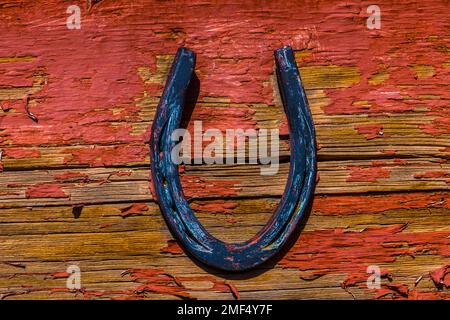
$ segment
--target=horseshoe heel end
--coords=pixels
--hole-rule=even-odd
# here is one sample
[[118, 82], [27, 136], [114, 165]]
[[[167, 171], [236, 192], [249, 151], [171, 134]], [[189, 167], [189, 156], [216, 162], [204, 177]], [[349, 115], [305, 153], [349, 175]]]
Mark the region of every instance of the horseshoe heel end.
[[276, 63], [277, 68], [281, 70], [297, 69], [297, 66], [296, 66], [294, 54], [292, 48], [289, 46], [285, 46], [283, 47], [278, 49], [274, 51], [274, 55]]

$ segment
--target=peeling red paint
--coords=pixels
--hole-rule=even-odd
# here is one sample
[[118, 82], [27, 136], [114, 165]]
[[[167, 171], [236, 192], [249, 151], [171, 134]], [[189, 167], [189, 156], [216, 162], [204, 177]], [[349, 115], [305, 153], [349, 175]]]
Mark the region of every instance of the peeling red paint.
[[188, 129], [193, 136], [194, 130], [194, 121], [202, 121], [202, 127], [203, 131], [214, 128], [220, 130], [225, 134], [226, 130], [232, 128], [237, 128], [245, 130], [250, 129], [256, 129], [257, 122], [252, 118], [256, 111], [248, 108], [238, 108], [228, 107], [226, 108], [196, 107], [192, 115], [192, 119], [189, 124]]
[[67, 278], [71, 275], [67, 272], [55, 272], [50, 275], [51, 280], [52, 279], [56, 279]]
[[383, 167], [377, 166], [367, 167], [351, 166], [346, 167], [350, 170], [350, 174], [346, 181], [349, 182], [378, 182], [378, 179], [386, 178], [390, 177], [391, 170]]
[[236, 186], [238, 185], [239, 181], [235, 180], [217, 180], [207, 179], [202, 177], [198, 177], [193, 175], [182, 175], [181, 180], [185, 194], [186, 198], [205, 197], [211, 197], [211, 195], [230, 196], [239, 194], [240, 188]]
[[409, 161], [398, 158], [394, 158], [394, 161], [393, 159], [394, 164], [401, 165], [406, 165], [409, 163], [407, 162]]
[[109, 177], [115, 176], [122, 177], [127, 176], [131, 176], [132, 172], [133, 171], [117, 171], [112, 173], [111, 173]]
[[143, 203], [136, 203], [132, 205], [121, 209], [121, 216], [124, 218], [133, 215], [140, 215], [149, 210], [149, 208], [147, 204]]
[[385, 154], [388, 155], [395, 155], [397, 151], [396, 149], [384, 149], [380, 150], [380, 152]]
[[[369, 276], [365, 269], [364, 271], [352, 273], [353, 274], [348, 275], [346, 279], [342, 282], [341, 286], [345, 289], [354, 286], [362, 284], [365, 287]], [[380, 277], [392, 281], [392, 274], [386, 269], [381, 269], [380, 272]]]
[[4, 101], [0, 101], [0, 109], [4, 112], [8, 112], [12, 109], [18, 108], [17, 107], [18, 100], [2, 100]]
[[441, 287], [450, 288], [450, 264], [448, 264], [430, 272], [430, 276], [434, 283], [437, 287]]
[[144, 162], [148, 154], [148, 148], [145, 146], [121, 145], [112, 147], [100, 146], [96, 146], [92, 148], [71, 148], [64, 150], [64, 153], [71, 153], [71, 156], [66, 157], [64, 160], [64, 164], [78, 164], [94, 166], [109, 166], [123, 164], [129, 164], [135, 162]]
[[435, 178], [440, 178], [450, 176], [450, 173], [446, 171], [428, 171], [430, 172], [419, 173], [414, 175], [414, 178], [418, 179]]
[[409, 294], [409, 287], [405, 284], [387, 284], [382, 286], [382, 288], [378, 289], [375, 295], [374, 294], [374, 299], [380, 299], [385, 297], [389, 295], [394, 299], [399, 297], [403, 298], [407, 298]]
[[425, 232], [405, 232], [407, 224], [399, 224], [387, 227], [367, 228], [361, 231], [330, 230], [303, 232], [293, 247], [279, 263], [283, 267], [296, 268], [306, 271], [320, 274], [325, 273], [360, 273], [368, 265], [394, 261], [403, 256], [412, 256], [425, 250], [429, 254], [435, 254], [450, 258], [450, 240], [446, 231]]
[[4, 152], [4, 156], [5, 156], [12, 159], [18, 159], [35, 158], [39, 158], [41, 155], [40, 151], [35, 149], [15, 148], [6, 148]]
[[87, 182], [89, 181], [89, 177], [87, 174], [79, 172], [77, 172], [70, 171], [60, 174], [54, 175], [54, 179], [59, 182]]
[[[30, 122], [25, 113], [13, 112], [23, 109], [22, 97], [0, 102], [4, 110], [0, 140], [11, 145], [122, 144], [144, 144], [148, 139], [148, 128], [135, 131], [130, 122], [137, 123], [150, 120], [143, 118], [141, 103], [149, 97], [157, 98], [163, 89], [160, 81], [144, 81], [137, 71], [143, 67], [157, 72], [155, 56], [174, 53], [180, 45], [188, 46], [199, 54], [197, 72], [201, 81], [199, 101], [206, 103], [212, 98], [222, 99], [221, 103], [230, 105], [222, 108], [196, 107], [192, 120], [204, 120], [206, 127], [257, 128], [258, 103], [273, 106], [273, 63], [272, 52], [275, 48], [289, 44], [296, 50], [308, 50], [312, 54], [297, 60], [300, 67], [337, 65], [356, 68], [360, 78], [358, 83], [323, 89], [328, 102], [322, 109], [325, 114], [354, 114], [387, 115], [406, 111], [417, 112], [437, 118], [421, 127], [425, 134], [447, 134], [450, 116], [446, 107], [449, 96], [447, 88], [441, 83], [448, 83], [449, 73], [442, 65], [448, 60], [444, 35], [446, 16], [445, 7], [438, 0], [431, 6], [415, 1], [407, 5], [435, 18], [439, 23], [430, 24], [422, 20], [415, 21], [415, 29], [427, 31], [414, 33], [410, 29], [410, 16], [404, 12], [405, 1], [385, 7], [383, 27], [389, 34], [367, 29], [363, 21], [367, 16], [365, 9], [369, 3], [352, 2], [342, 6], [332, 2], [318, 3], [315, 10], [295, 15], [289, 13], [298, 11], [298, 2], [288, 1], [281, 10], [275, 3], [265, 4], [266, 11], [275, 10], [280, 13], [261, 20], [260, 5], [249, 1], [238, 19], [233, 14], [243, 4], [229, 3], [219, 4], [216, 17], [219, 27], [212, 30], [206, 17], [212, 9], [206, 4], [188, 12], [180, 12], [177, 4], [140, 3], [136, 6], [127, 6], [124, 0], [114, 2], [116, 15], [111, 15], [110, 6], [95, 5], [95, 19], [85, 19], [82, 29], [68, 37], [64, 23], [47, 24], [38, 3], [27, 2], [27, 11], [18, 12], [14, 6], [3, 8], [3, 22], [8, 31], [3, 40], [5, 44], [0, 51], [1, 56], [19, 56], [30, 54], [32, 59], [16, 62], [3, 63], [0, 75], [0, 85], [18, 88], [31, 87], [39, 81], [40, 91], [26, 94], [36, 103], [33, 108], [40, 125]], [[103, 157], [101, 149], [96, 155], [74, 150], [74, 156], [66, 159], [67, 163], [93, 166], [125, 164], [119, 150]], [[67, 18], [64, 4], [51, 1], [45, 14], [51, 15], [51, 21], [63, 21]], [[434, 67], [435, 73], [432, 77], [421, 78], [409, 67], [415, 63]], [[164, 23], [155, 23], [155, 17], [161, 16], [161, 10], [167, 10], [177, 17], [177, 28], [182, 31], [174, 33], [172, 15]], [[374, 128], [361, 126], [358, 130], [369, 139], [379, 137]], [[142, 24], [147, 27], [131, 32], [126, 28], [118, 33], [116, 29], [118, 23], [125, 26]], [[374, 84], [369, 80], [379, 72], [389, 76], [381, 82]], [[28, 30], [9, 17], [15, 16], [30, 22]], [[221, 24], [221, 18], [232, 21], [236, 18], [241, 32], [236, 32], [236, 23]], [[75, 48], [69, 64], [67, 58], [67, 48]], [[234, 103], [248, 104], [248, 108], [236, 107]], [[144, 161], [141, 154], [130, 161]], [[424, 34], [435, 35], [435, 40], [431, 41]], [[417, 105], [424, 106], [424, 111], [416, 111]], [[46, 31], [49, 27], [53, 28], [51, 35]], [[98, 31], [99, 18], [103, 27]], [[426, 98], [431, 93], [438, 98]], [[354, 39], [365, 39], [355, 44]], [[154, 12], [151, 16], [141, 12]], [[248, 37], [255, 33], [262, 36]], [[100, 31], [99, 37], [91, 37]], [[286, 128], [282, 119], [281, 128]]]
[[88, 11], [91, 11], [92, 8], [103, 0], [86, 0], [86, 6]]
[[324, 215], [345, 215], [367, 213], [381, 213], [389, 210], [400, 209], [429, 208], [445, 208], [450, 209], [450, 194], [447, 192], [439, 192], [430, 194], [418, 193], [405, 193], [382, 195], [364, 195], [358, 196], [354, 195], [350, 196], [315, 196], [313, 204], [313, 210], [319, 212]]
[[370, 124], [366, 125], [358, 125], [353, 127], [359, 132], [357, 133], [364, 135], [367, 140], [368, 140], [381, 137], [386, 137], [389, 135], [385, 135], [383, 131], [383, 125], [379, 124]]
[[240, 295], [237, 289], [233, 284], [229, 282], [225, 282], [225, 283], [230, 289], [230, 290], [232, 293], [235, 299], [240, 300]]
[[195, 203], [191, 204], [191, 206], [192, 210], [206, 212], [214, 214], [232, 214], [234, 210], [238, 207], [238, 203], [230, 201], [222, 200], [215, 200], [211, 201], [198, 201]]
[[424, 132], [431, 135], [435, 135], [450, 134], [450, 114], [449, 114], [445, 117], [440, 117], [433, 120], [431, 124], [424, 124], [419, 126]]
[[238, 222], [239, 222], [239, 220], [235, 218], [227, 218], [225, 221], [229, 223], [234, 224]]
[[372, 161], [371, 162], [372, 166], [376, 167], [380, 167], [388, 165], [387, 164], [387, 162], [382, 160], [374, 160]]
[[422, 299], [444, 299], [448, 297], [448, 293], [432, 291], [420, 291], [414, 286], [411, 287], [407, 284], [394, 282], [394, 276], [385, 269], [381, 269], [380, 276], [382, 282], [385, 278], [388, 282], [380, 283], [380, 289], [368, 289], [367, 282], [372, 274], [362, 272], [349, 275], [343, 282], [342, 287], [351, 294], [350, 287], [356, 287], [373, 293], [373, 299], [411, 299], [415, 300]]
[[410, 290], [409, 294], [408, 299], [417, 300], [446, 300], [450, 299], [450, 294], [446, 292], [437, 291], [425, 292], [420, 292], [416, 289], [415, 288], [411, 290]]
[[172, 239], [167, 241], [167, 246], [164, 247], [159, 250], [163, 253], [168, 253], [174, 255], [180, 255], [184, 253], [182, 249], [178, 244], [176, 240], [175, 240]]
[[151, 292], [161, 294], [167, 294], [182, 298], [191, 298], [189, 291], [205, 290], [206, 289], [188, 288], [182, 283], [189, 282], [202, 282], [209, 281], [213, 285], [207, 290], [229, 293], [238, 300], [240, 297], [239, 293], [234, 285], [228, 281], [224, 281], [208, 275], [194, 276], [174, 276], [159, 269], [130, 269], [122, 274], [125, 275], [130, 275], [133, 281], [141, 284], [131, 293], [134, 295], [140, 295], [146, 292]]
[[[214, 291], [226, 293], [230, 293], [235, 299], [240, 299], [240, 295], [235, 285], [229, 281], [225, 280], [221, 280], [215, 277], [207, 275], [201, 275], [199, 276], [178, 276], [177, 279], [181, 282], [192, 281], [196, 281], [203, 282], [207, 281], [211, 282], [212, 286], [209, 290]], [[192, 291], [199, 291], [204, 289], [191, 288]]]
[[25, 192], [27, 198], [66, 198], [69, 196], [64, 192], [63, 187], [68, 185], [58, 184], [53, 184], [41, 183], [43, 184], [38, 184], [28, 188]]
[[188, 293], [184, 292], [178, 288], [176, 287], [167, 286], [149, 283], [144, 283], [134, 290], [136, 294], [141, 294], [147, 292], [152, 292], [162, 294], [169, 294], [178, 297], [185, 298], [189, 298], [190, 296]]
[[123, 275], [130, 275], [133, 281], [140, 284], [137, 288], [133, 290], [133, 294], [140, 295], [146, 292], [151, 292], [161, 294], [166, 294], [171, 295], [182, 298], [188, 298], [190, 297], [189, 293], [185, 291], [185, 289], [175, 277], [159, 269], [149, 269], [130, 269], [123, 273]]

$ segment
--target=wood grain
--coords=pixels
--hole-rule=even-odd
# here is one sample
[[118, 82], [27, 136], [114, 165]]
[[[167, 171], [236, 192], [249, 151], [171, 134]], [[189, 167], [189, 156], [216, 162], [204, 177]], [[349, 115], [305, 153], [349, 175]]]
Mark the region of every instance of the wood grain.
[[[67, 2], [0, 0], [0, 108], [0, 299], [342, 299], [450, 299], [450, 271], [450, 89], [450, 40], [447, 1], [378, 1], [382, 14], [382, 29], [373, 31], [366, 28], [368, 2], [314, 1], [288, 1], [283, 4], [233, 1], [216, 2], [200, 1], [73, 1], [81, 7], [81, 30], [67, 30]], [[177, 48], [184, 45], [198, 53], [197, 72], [201, 90], [190, 122], [201, 119], [204, 128], [280, 129], [280, 166], [277, 176], [260, 176], [260, 165], [185, 165], [181, 170], [182, 184], [196, 214], [212, 234], [225, 241], [243, 241], [254, 235], [267, 221], [281, 198], [289, 166], [289, 136], [274, 74], [273, 50], [286, 44], [293, 46], [317, 130], [319, 178], [311, 214], [304, 222], [298, 238], [285, 254], [258, 269], [234, 276], [199, 266], [182, 251], [167, 229], [151, 191], [148, 142], [149, 131], [169, 67]], [[81, 268], [82, 290], [67, 290], [67, 267], [74, 264]], [[366, 286], [368, 265], [381, 268], [381, 288], [372, 290]]]

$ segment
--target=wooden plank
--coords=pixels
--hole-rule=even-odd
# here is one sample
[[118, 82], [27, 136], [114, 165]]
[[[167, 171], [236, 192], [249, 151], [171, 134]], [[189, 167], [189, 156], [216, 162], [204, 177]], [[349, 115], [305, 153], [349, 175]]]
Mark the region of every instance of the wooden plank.
[[[242, 299], [449, 299], [450, 219], [450, 129], [449, 124], [450, 76], [448, 4], [441, 1], [380, 1], [382, 29], [372, 31], [366, 27], [367, 3], [288, 1], [283, 3], [237, 2], [211, 3], [207, 1], [175, 2], [134, 1], [132, 5], [126, 0], [90, 2], [88, 11], [82, 3], [81, 30], [66, 29], [67, 3], [52, 0], [0, 2], [0, 24], [3, 44], [0, 48], [0, 299], [172, 299], [177, 298]], [[151, 194], [148, 144], [149, 130], [173, 56], [179, 46], [186, 45], [198, 54], [197, 75], [200, 80], [200, 93], [188, 130], [196, 119], [202, 121], [204, 129], [279, 129], [281, 162], [277, 176], [260, 176], [261, 165], [188, 165], [181, 168], [182, 185], [198, 217], [213, 235], [225, 241], [242, 241], [254, 235], [270, 217], [281, 197], [288, 172], [290, 151], [287, 127], [274, 75], [273, 50], [287, 44], [293, 47], [317, 130], [319, 178], [311, 214], [303, 223], [299, 237], [284, 255], [258, 269], [234, 276], [198, 266], [174, 241]], [[68, 265], [80, 266], [82, 290], [67, 290]], [[367, 288], [367, 266], [380, 267], [382, 276], [380, 289]]]
[[[43, 297], [51, 292], [51, 297], [77, 297], [76, 293], [64, 290], [65, 268], [74, 262], [82, 268], [85, 291], [77, 296], [102, 298], [121, 297], [140, 297], [136, 290], [140, 282], [123, 272], [143, 268], [153, 282], [162, 277], [168, 286], [173, 280], [163, 278], [166, 273], [182, 282], [180, 287], [192, 297], [233, 298], [231, 291], [215, 292], [213, 283], [219, 281], [223, 275], [197, 267], [171, 239], [156, 205], [148, 202], [143, 210], [128, 214], [133, 203], [85, 206], [76, 218], [70, 206], [10, 209], [0, 209], [0, 245], [4, 267], [0, 273], [0, 284], [7, 288], [2, 294], [23, 292], [22, 283], [27, 283], [30, 291], [14, 297], [21, 298]], [[365, 239], [367, 247], [372, 245], [370, 239], [375, 236], [373, 244], [381, 247], [375, 257], [367, 253], [367, 249], [357, 251], [350, 261], [360, 260], [378, 265], [389, 270], [396, 282], [405, 285], [413, 291], [415, 282], [422, 274], [424, 279], [418, 290], [422, 294], [429, 292], [439, 295], [428, 273], [438, 267], [434, 262], [448, 254], [449, 210], [448, 193], [408, 193], [393, 195], [364, 195], [357, 199], [353, 196], [324, 196], [316, 198], [311, 215], [297, 243], [299, 247], [314, 246], [308, 239], [324, 242], [323, 235], [331, 234], [330, 245], [322, 243], [314, 261], [315, 267], [311, 269], [301, 255], [287, 256], [263, 274], [243, 280], [229, 279], [237, 287], [241, 297], [263, 296], [276, 298], [279, 293], [287, 298], [315, 298], [319, 297], [350, 298], [349, 290], [358, 298], [370, 297], [370, 291], [360, 288], [364, 273], [359, 264], [345, 263], [344, 256], [360, 245], [358, 239]], [[278, 200], [249, 199], [245, 200], [229, 200], [225, 206], [221, 200], [194, 201], [192, 205], [207, 228], [215, 235], [227, 241], [240, 241], [253, 235], [267, 220]], [[164, 298], [165, 290], [149, 292], [145, 298]], [[354, 285], [349, 274], [360, 274]], [[334, 261], [340, 261], [342, 265], [331, 270]], [[209, 207], [225, 209], [212, 214]], [[340, 242], [340, 254], [332, 249]], [[349, 283], [349, 288], [342, 288], [342, 282]], [[392, 282], [385, 278], [386, 286]], [[355, 208], [355, 201], [360, 204]]]
[[[131, 168], [122, 168], [106, 168], [54, 170], [14, 171], [3, 172], [0, 184], [0, 206], [5, 207], [69, 204], [73, 205], [112, 202], [137, 201], [147, 201], [152, 199], [150, 188], [150, 168], [135, 167]], [[406, 160], [392, 160], [328, 161], [319, 163], [319, 178], [316, 189], [316, 194], [334, 194], [422, 190], [450, 190], [450, 166], [445, 162], [430, 158], [414, 158]], [[288, 173], [289, 163], [280, 163], [278, 175], [270, 176], [261, 176], [261, 165], [214, 165], [186, 166], [181, 178], [187, 196], [196, 198], [227, 197], [267, 197], [280, 196], [283, 192]]]
[[[365, 114], [348, 116], [323, 114], [323, 103], [314, 98], [315, 93], [308, 92], [308, 98], [310, 102], [316, 127], [319, 148], [318, 155], [320, 160], [341, 159], [349, 159], [402, 158], [415, 156], [422, 157], [436, 157], [449, 159], [450, 135], [446, 134], [437, 136], [425, 133], [420, 127], [431, 125], [436, 118], [419, 112], [378, 116]], [[45, 137], [50, 143], [41, 140], [34, 145], [9, 140], [15, 129], [19, 135], [35, 134], [31, 130], [40, 129], [34, 124], [25, 124], [16, 129], [8, 128], [5, 132], [2, 158], [4, 170], [32, 169], [38, 167], [46, 168], [92, 166], [142, 165], [149, 162], [149, 157], [146, 151], [146, 133], [151, 125], [151, 121], [156, 105], [154, 101], [151, 105], [142, 105], [146, 113], [141, 115], [147, 121], [137, 122], [127, 121], [121, 122], [98, 120], [80, 120], [87, 129], [98, 124], [103, 127], [92, 130], [113, 128], [118, 131], [122, 127], [131, 134], [123, 139], [114, 133], [106, 140], [92, 139], [87, 143], [82, 140], [66, 140], [56, 143], [61, 135], [58, 127], [50, 128]], [[199, 104], [199, 108], [194, 112], [191, 123], [202, 120], [204, 130], [211, 128], [222, 130], [224, 136], [223, 122], [232, 123], [231, 128], [279, 129], [282, 134], [288, 133], [281, 106], [255, 105], [219, 103]], [[286, 158], [289, 154], [289, 140], [281, 136], [280, 155]], [[189, 130], [193, 136], [192, 124]]]

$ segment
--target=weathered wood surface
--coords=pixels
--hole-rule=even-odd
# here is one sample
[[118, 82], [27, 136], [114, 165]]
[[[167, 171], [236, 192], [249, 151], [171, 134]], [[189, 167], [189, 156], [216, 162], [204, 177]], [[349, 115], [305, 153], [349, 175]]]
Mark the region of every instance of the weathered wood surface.
[[[382, 14], [382, 30], [367, 30], [366, 23], [368, 2], [312, 1], [289, 1], [284, 4], [231, 2], [210, 4], [203, 1], [95, 1], [81, 2], [0, 0], [0, 151], [0, 297], [7, 299], [40, 298], [134, 299], [199, 298], [334, 298], [341, 299], [384, 298], [435, 299], [450, 298], [450, 163], [450, 48], [449, 2], [445, 1], [378, 1]], [[185, 166], [182, 173], [183, 186], [202, 222], [215, 236], [228, 241], [239, 241], [249, 238], [267, 221], [279, 201], [287, 175], [289, 151], [285, 121], [274, 78], [272, 50], [288, 43], [294, 47], [315, 122], [319, 147], [319, 177], [313, 209], [296, 243], [285, 255], [258, 270], [233, 276], [203, 269], [187, 257], [172, 238], [151, 195], [147, 134], [175, 49], [184, 44], [198, 53], [197, 73], [201, 82], [200, 95], [192, 120], [203, 120], [204, 128], [279, 128], [282, 136], [280, 172], [275, 177], [261, 177], [258, 166]], [[82, 290], [72, 292], [66, 288], [67, 265], [77, 264], [82, 270]], [[81, 30], [66, 29], [67, 5], [78, 4], [82, 9]], [[381, 289], [368, 289], [366, 267], [374, 264], [382, 269]], [[37, 123], [27, 115], [26, 108], [38, 119]]]

